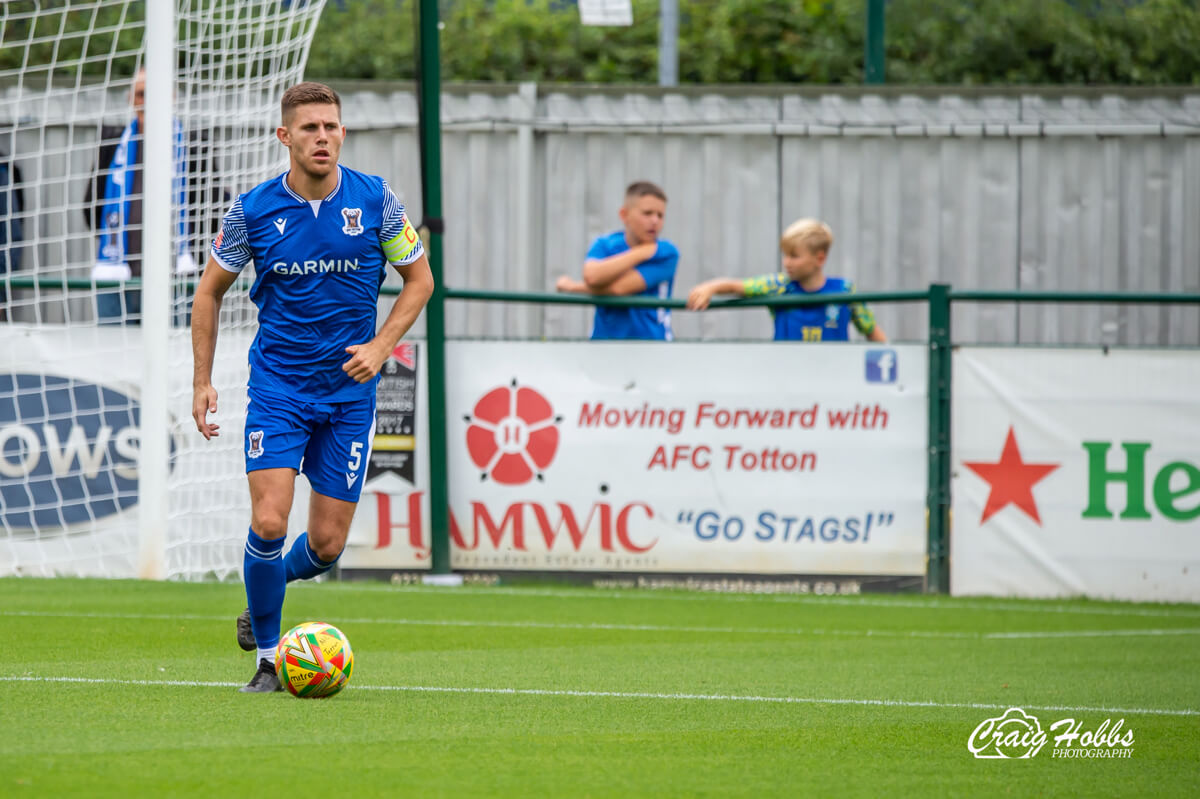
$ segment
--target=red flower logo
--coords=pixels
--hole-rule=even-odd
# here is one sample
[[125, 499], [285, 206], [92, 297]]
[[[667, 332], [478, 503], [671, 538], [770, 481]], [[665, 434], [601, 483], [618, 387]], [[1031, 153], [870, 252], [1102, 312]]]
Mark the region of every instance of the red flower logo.
[[559, 439], [558, 425], [562, 416], [556, 416], [548, 400], [535, 390], [518, 386], [515, 378], [509, 386], [496, 387], [479, 399], [472, 413], [464, 417], [469, 424], [466, 437], [467, 448], [473, 463], [482, 470], [481, 479], [492, 478], [495, 482], [506, 485], [521, 485], [534, 478], [543, 479], [541, 471], [549, 465], [555, 454]]

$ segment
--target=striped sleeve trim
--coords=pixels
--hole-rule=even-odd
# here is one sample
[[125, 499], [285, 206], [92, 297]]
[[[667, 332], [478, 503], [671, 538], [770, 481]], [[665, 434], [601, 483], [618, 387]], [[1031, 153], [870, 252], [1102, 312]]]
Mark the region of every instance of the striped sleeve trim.
[[219, 265], [227, 271], [240, 273], [253, 258], [249, 245], [242, 199], [239, 195], [226, 214], [220, 230], [211, 247], [211, 253]]
[[382, 249], [389, 262], [398, 266], [410, 264], [417, 260], [424, 252], [421, 240], [399, 201], [385, 181], [384, 190], [383, 218], [379, 236]]

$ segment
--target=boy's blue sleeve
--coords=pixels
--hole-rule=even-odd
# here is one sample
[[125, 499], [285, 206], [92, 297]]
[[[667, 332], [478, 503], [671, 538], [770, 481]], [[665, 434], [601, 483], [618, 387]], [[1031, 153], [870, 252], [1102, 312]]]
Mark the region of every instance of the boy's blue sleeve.
[[678, 250], [669, 242], [660, 241], [655, 256], [634, 268], [642, 276], [649, 290], [660, 284], [672, 281], [676, 272], [679, 256]]
[[606, 239], [602, 236], [594, 240], [587, 251], [586, 260], [597, 260], [607, 258], [610, 254], [606, 245]]

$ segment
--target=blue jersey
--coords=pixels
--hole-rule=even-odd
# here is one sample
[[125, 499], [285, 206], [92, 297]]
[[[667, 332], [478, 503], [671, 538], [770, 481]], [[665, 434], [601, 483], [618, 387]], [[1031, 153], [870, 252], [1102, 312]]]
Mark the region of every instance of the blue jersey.
[[[787, 308], [770, 308], [774, 320], [775, 340], [830, 341], [848, 341], [848, 330], [851, 322], [866, 337], [875, 329], [874, 315], [861, 303], [810, 305]], [[842, 278], [827, 277], [823, 286], [815, 292], [807, 292], [784, 272], [746, 279], [743, 283], [743, 292], [746, 297], [757, 297], [790, 294], [825, 294], [854, 292], [854, 284]]]
[[[623, 308], [596, 306], [591, 339], [630, 339], [673, 340], [670, 324], [670, 310], [665, 308]], [[675, 246], [665, 239], [659, 239], [656, 254], [634, 268], [646, 282], [646, 289], [637, 296], [667, 298], [671, 296], [679, 254]], [[601, 260], [630, 250], [622, 230], [596, 239], [588, 250], [587, 260]]]
[[319, 201], [304, 200], [288, 186], [285, 173], [239, 196], [228, 212], [212, 248], [212, 256], [226, 271], [239, 272], [253, 260], [257, 273], [249, 295], [258, 308], [259, 329], [249, 353], [250, 386], [310, 401], [343, 402], [374, 395], [375, 380], [360, 385], [340, 368], [351, 356], [344, 350], [348, 345], [367, 343], [376, 333], [377, 302], [387, 263], [406, 266], [423, 255], [422, 243], [384, 179], [339, 166], [338, 184], [331, 194]]

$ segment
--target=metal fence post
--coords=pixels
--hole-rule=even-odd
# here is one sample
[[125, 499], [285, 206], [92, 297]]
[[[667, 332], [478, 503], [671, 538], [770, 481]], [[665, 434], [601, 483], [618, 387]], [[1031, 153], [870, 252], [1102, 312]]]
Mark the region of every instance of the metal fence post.
[[926, 589], [932, 593], [949, 593], [950, 484], [951, 472], [950, 456], [951, 392], [951, 317], [950, 286], [946, 284], [931, 284], [929, 294], [928, 405], [929, 409], [927, 510], [928, 532]]
[[434, 222], [430, 229], [428, 257], [436, 288], [426, 307], [427, 356], [429, 414], [431, 569], [434, 574], [450, 574], [448, 476], [446, 452], [447, 427], [446, 412], [444, 278], [442, 259], [442, 233], [440, 93], [438, 10], [436, 0], [421, 0], [419, 21], [421, 120], [420, 133], [426, 176], [423, 215]]
[[869, 84], [881, 84], [885, 82], [885, 0], [867, 0], [864, 43], [864, 83]]

